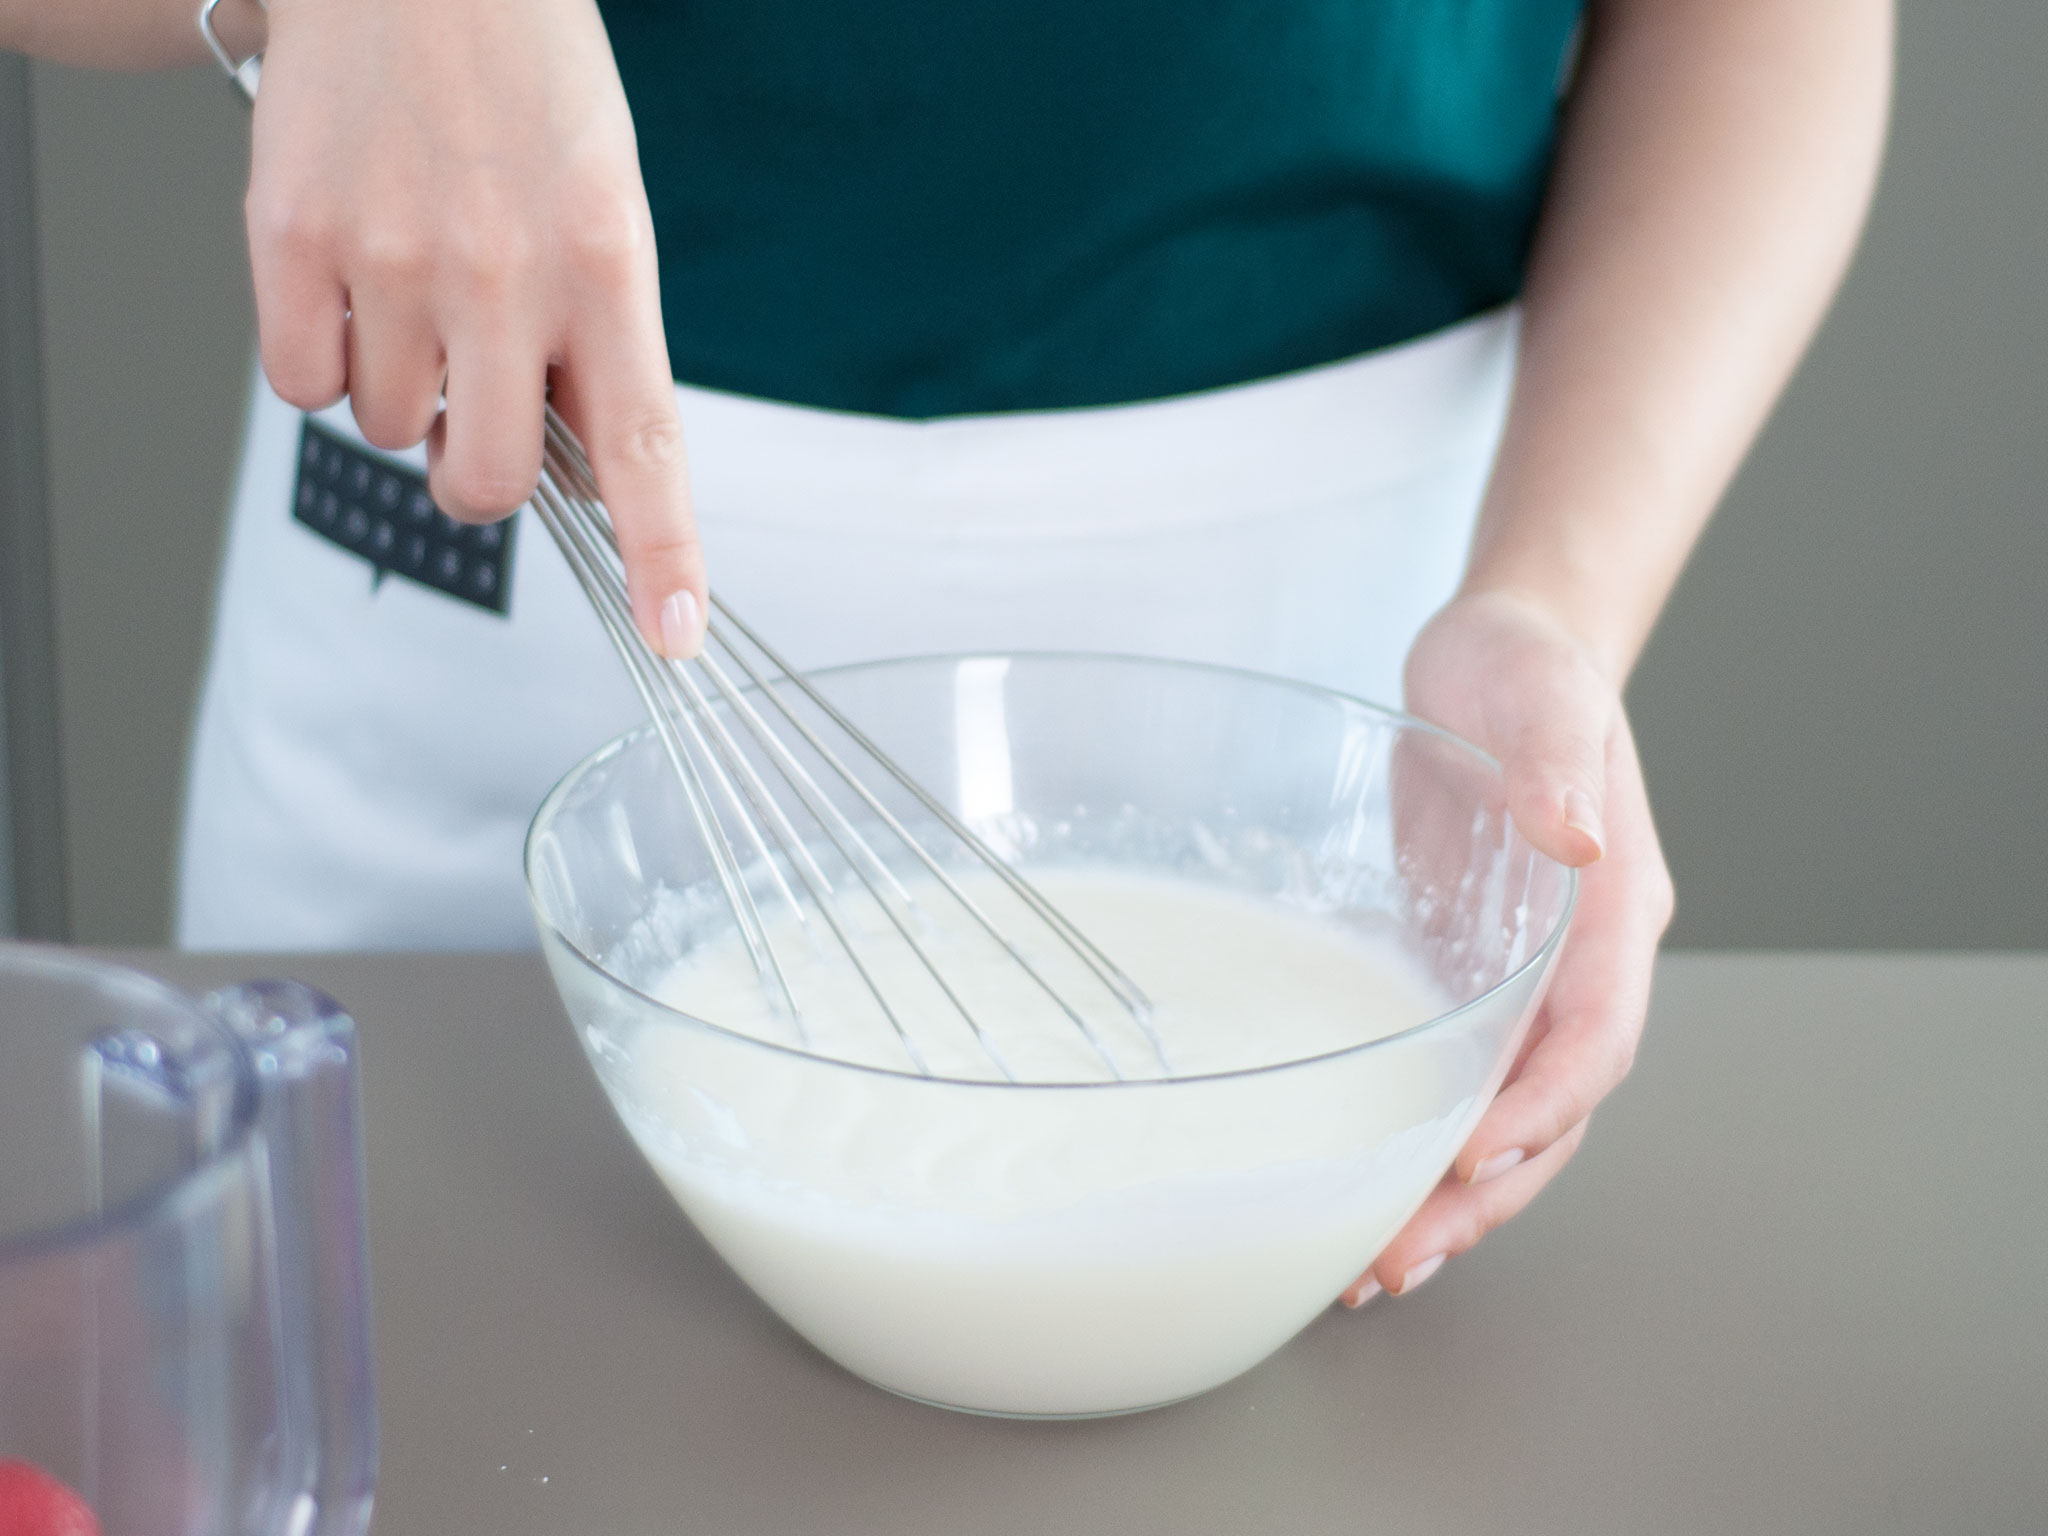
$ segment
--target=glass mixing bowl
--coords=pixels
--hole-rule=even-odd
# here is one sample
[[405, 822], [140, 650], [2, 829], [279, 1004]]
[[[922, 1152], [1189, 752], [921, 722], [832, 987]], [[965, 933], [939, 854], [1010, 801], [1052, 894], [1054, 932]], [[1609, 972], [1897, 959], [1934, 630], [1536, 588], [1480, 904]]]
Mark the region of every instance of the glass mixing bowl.
[[[648, 729], [619, 738], [576, 767], [541, 805], [527, 843], [527, 876], [543, 949], [583, 1048], [627, 1129], [702, 1233], [757, 1294], [824, 1353], [877, 1386], [941, 1406], [1008, 1415], [1069, 1417], [1133, 1411], [1185, 1398], [1238, 1375], [1288, 1341], [1373, 1259], [1441, 1177], [1497, 1088], [1537, 1006], [1574, 903], [1575, 874], [1532, 850], [1508, 821], [1498, 765], [1434, 726], [1313, 686], [1210, 667], [1083, 654], [925, 658], [834, 669], [813, 679], [834, 703], [1024, 871], [1105, 866], [1188, 881], [1302, 910], [1394, 943], [1434, 982], [1443, 1010], [1402, 1032], [1309, 1059], [1197, 1077], [1057, 1083], [970, 1080], [840, 1061], [721, 1028], [658, 1001], [661, 976], [697, 946], [730, 937], [731, 920], [673, 768]], [[918, 809], [890, 786], [883, 799], [918, 826]]]

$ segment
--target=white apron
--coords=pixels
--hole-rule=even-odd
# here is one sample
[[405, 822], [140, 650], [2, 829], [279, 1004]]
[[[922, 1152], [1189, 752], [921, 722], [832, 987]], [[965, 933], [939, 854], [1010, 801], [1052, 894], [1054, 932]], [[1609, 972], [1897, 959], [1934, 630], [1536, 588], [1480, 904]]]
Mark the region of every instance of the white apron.
[[[1138, 405], [911, 422], [805, 409], [678, 386], [694, 489], [713, 583], [724, 600], [802, 667], [917, 653], [997, 649], [1098, 650], [1217, 662], [1310, 680], [1375, 700], [1398, 702], [1401, 661], [1417, 630], [1456, 585], [1506, 409], [1514, 361], [1515, 314], [1503, 310], [1412, 343], [1274, 380]], [[178, 941], [200, 949], [511, 948], [532, 942], [519, 858], [526, 825], [547, 789], [579, 758], [641, 717], [638, 703], [557, 551], [523, 512], [502, 617], [395, 575], [375, 584], [367, 562], [292, 521], [302, 418], [258, 381], [234, 506], [216, 626], [195, 736], [179, 880]], [[360, 445], [345, 403], [316, 419]]]

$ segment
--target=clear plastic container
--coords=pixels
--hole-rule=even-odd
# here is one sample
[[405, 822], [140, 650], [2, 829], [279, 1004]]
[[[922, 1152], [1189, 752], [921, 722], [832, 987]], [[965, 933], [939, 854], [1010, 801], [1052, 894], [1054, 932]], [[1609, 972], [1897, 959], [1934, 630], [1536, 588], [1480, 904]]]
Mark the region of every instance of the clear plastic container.
[[627, 1128], [695, 1223], [755, 1292], [828, 1356], [887, 1390], [948, 1407], [1008, 1415], [1069, 1417], [1133, 1411], [1188, 1397], [1238, 1375], [1284, 1344], [1370, 1262], [1438, 1181], [1495, 1091], [1536, 1008], [1573, 905], [1575, 875], [1532, 850], [1508, 822], [1498, 766], [1472, 747], [1417, 721], [1311, 686], [1207, 667], [1109, 657], [1036, 655], [913, 660], [842, 669], [816, 678], [835, 704], [1028, 872], [1057, 866], [1112, 867], [1211, 885], [1391, 937], [1433, 980], [1446, 1005], [1438, 1017], [1385, 1038], [1306, 1060], [1202, 1077], [1011, 1084], [847, 1064], [694, 1019], [648, 995], [675, 960], [731, 925], [671, 767], [650, 732], [622, 737], [571, 772], [541, 807], [528, 841], [528, 878], [544, 951], [588, 1057]]
[[293, 982], [253, 982], [196, 1002], [145, 976], [53, 949], [0, 943], [0, 1459], [28, 1461], [82, 1496], [106, 1536], [359, 1536], [368, 1525], [378, 1449], [371, 1377], [360, 1129], [353, 1022], [325, 997]]

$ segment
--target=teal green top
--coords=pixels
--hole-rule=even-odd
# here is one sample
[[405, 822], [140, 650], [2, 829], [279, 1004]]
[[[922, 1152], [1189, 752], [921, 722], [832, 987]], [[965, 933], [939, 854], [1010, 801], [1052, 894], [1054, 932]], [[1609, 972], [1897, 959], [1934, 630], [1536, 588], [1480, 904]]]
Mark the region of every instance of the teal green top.
[[1552, 150], [1559, 85], [1580, 0], [602, 0], [634, 118], [658, 238], [664, 316], [677, 379], [789, 402], [903, 417], [1093, 405], [1169, 396], [1283, 373], [1419, 336], [1499, 304], [1517, 292]]

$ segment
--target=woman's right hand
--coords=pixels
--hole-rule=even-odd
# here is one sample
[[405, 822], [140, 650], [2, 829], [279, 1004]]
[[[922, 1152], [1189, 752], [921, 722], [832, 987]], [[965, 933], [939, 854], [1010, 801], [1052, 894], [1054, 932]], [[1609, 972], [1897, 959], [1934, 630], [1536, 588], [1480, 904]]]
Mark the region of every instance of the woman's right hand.
[[348, 396], [363, 436], [390, 451], [427, 441], [432, 495], [453, 517], [484, 522], [513, 512], [535, 488], [547, 392], [584, 441], [624, 552], [636, 620], [647, 639], [672, 656], [696, 652], [708, 600], [660, 311], [654, 237], [626, 100], [594, 0], [270, 0], [268, 44], [256, 111], [247, 216], [264, 368], [279, 396], [306, 411]]

